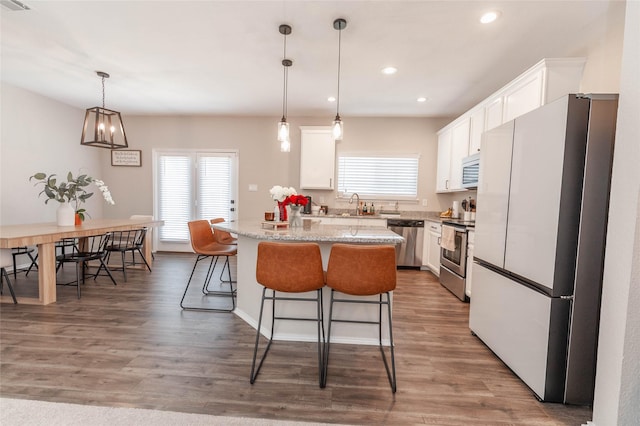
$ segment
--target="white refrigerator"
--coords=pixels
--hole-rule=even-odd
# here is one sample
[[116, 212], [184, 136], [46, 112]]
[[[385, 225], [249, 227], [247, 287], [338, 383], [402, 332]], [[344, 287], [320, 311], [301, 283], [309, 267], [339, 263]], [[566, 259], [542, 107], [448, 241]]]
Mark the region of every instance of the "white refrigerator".
[[544, 401], [588, 405], [593, 403], [600, 301], [610, 181], [617, 107], [617, 95], [567, 95], [484, 134], [482, 139], [475, 236], [473, 291], [470, 309], [470, 329], [479, 338]]

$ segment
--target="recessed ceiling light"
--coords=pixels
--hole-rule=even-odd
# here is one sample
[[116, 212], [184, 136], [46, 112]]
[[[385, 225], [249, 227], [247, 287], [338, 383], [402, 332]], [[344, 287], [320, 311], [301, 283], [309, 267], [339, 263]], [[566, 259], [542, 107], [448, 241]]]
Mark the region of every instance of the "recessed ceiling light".
[[423, 103], [427, 101], [427, 98], [425, 97], [418, 97], [417, 100], [417, 102]]
[[336, 100], [336, 98], [332, 96], [329, 96], [327, 99], [328, 102], [335, 102]]
[[493, 22], [499, 17], [499, 12], [495, 11], [490, 11], [485, 13], [481, 16], [480, 21], [481, 23], [486, 24]]
[[386, 67], [382, 69], [382, 73], [387, 75], [391, 75], [396, 73], [397, 72], [397, 68], [393, 67]]

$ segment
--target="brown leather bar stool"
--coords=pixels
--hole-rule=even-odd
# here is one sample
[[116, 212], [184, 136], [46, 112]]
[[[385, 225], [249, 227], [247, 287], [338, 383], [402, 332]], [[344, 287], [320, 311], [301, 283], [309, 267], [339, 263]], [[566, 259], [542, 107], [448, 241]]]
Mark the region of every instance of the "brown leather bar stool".
[[[180, 303], [181, 308], [185, 310], [213, 311], [222, 312], [230, 312], [234, 310], [236, 305], [236, 291], [231, 280], [231, 275], [228, 257], [237, 255], [237, 246], [221, 244], [215, 241], [213, 231], [208, 220], [197, 220], [188, 222], [191, 244], [194, 252], [198, 255], [191, 273]], [[232, 306], [228, 309], [185, 306], [184, 301], [196, 268], [199, 262], [207, 258], [211, 259], [203, 285], [202, 292], [208, 296], [219, 296], [231, 298]], [[227, 268], [228, 274], [228, 281], [222, 281], [229, 283], [229, 291], [209, 291], [208, 286], [219, 257], [226, 257], [223, 269]]]
[[[254, 383], [273, 341], [275, 320], [306, 321], [313, 321], [317, 322], [318, 344], [318, 364], [319, 386], [324, 388], [323, 371], [323, 349], [325, 337], [323, 319], [322, 289], [325, 283], [320, 249], [317, 243], [293, 243], [259, 242], [257, 252], [256, 280], [263, 286], [262, 297], [251, 370], [250, 383]], [[307, 317], [288, 317], [276, 315], [276, 300], [290, 302], [315, 302], [317, 310], [315, 318]], [[271, 300], [272, 309], [270, 337], [256, 369], [256, 360], [265, 300]], [[299, 297], [287, 295], [279, 296], [276, 292], [289, 294], [310, 292], [316, 291], [316, 297]], [[271, 296], [267, 296], [267, 289], [271, 290]]]
[[[331, 330], [333, 322], [372, 324], [378, 326], [378, 337], [380, 350], [392, 391], [396, 393], [396, 375], [390, 299], [390, 292], [396, 288], [396, 254], [394, 246], [378, 245], [362, 245], [334, 244], [331, 251], [327, 269], [326, 285], [331, 288], [331, 296], [327, 337], [324, 353], [324, 384], [326, 384], [328, 369]], [[342, 320], [338, 318], [333, 318], [334, 303], [352, 304], [356, 303], [378, 305], [378, 316], [377, 321]], [[387, 317], [389, 332], [391, 367], [389, 367], [382, 342], [382, 306], [387, 305]], [[378, 300], [367, 299], [342, 298], [336, 294], [337, 292], [353, 296], [370, 296], [379, 295]], [[382, 299], [386, 294], [386, 300]]]
[[[237, 249], [237, 238], [233, 237], [230, 233], [225, 231], [215, 229], [211, 228], [214, 236], [214, 241], [222, 245], [233, 246]], [[226, 281], [223, 277], [225, 271], [225, 267], [230, 267], [229, 262], [226, 262], [223, 266], [223, 268], [220, 274], [220, 278], [221, 282], [230, 282], [235, 283], [235, 281]], [[225, 221], [224, 218], [216, 218], [209, 220], [211, 224], [221, 223]], [[215, 263], [214, 261], [214, 269], [217, 262], [217, 258]], [[204, 288], [205, 292], [208, 289]], [[231, 280], [230, 275], [229, 276], [229, 280]], [[230, 274], [230, 271], [227, 272]]]

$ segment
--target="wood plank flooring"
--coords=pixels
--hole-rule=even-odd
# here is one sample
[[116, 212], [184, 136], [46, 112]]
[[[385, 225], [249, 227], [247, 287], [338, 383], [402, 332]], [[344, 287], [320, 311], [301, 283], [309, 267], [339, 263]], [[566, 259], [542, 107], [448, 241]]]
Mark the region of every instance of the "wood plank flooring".
[[[58, 287], [58, 303], [46, 306], [0, 305], [0, 395], [6, 397], [109, 406], [123, 406], [219, 415], [350, 424], [513, 425], [580, 425], [591, 419], [591, 408], [540, 403], [529, 389], [468, 330], [468, 307], [439, 285], [432, 273], [401, 269], [394, 299], [394, 322], [398, 391], [392, 395], [377, 347], [333, 344], [327, 388], [318, 388], [316, 347], [313, 343], [275, 342], [254, 386], [248, 382], [255, 330], [233, 314], [181, 311], [179, 304], [195, 255], [157, 253], [152, 272], [131, 271], [125, 284], [121, 272], [114, 272], [118, 285], [114, 287], [106, 276], [86, 282], [78, 301], [75, 287]], [[26, 278], [23, 272], [14, 283], [18, 294], [33, 293], [37, 285], [37, 273]], [[73, 275], [72, 268], [64, 268], [60, 282]], [[199, 300], [197, 284], [190, 301]]]

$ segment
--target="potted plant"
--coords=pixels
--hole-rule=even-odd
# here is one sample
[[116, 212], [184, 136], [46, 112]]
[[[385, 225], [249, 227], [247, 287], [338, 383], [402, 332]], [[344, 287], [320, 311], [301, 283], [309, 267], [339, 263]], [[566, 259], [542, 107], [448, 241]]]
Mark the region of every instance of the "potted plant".
[[67, 173], [67, 182], [59, 182], [55, 174], [48, 175], [40, 172], [33, 175], [28, 179], [36, 181], [35, 186], [39, 185], [43, 185], [43, 189], [39, 194], [40, 197], [43, 193], [47, 198], [44, 203], [47, 204], [50, 200], [54, 200], [60, 203], [57, 212], [57, 220], [58, 226], [67, 226], [80, 225], [88, 214], [85, 209], [79, 206], [93, 195], [93, 192], [88, 192], [87, 187], [93, 183], [99, 188], [106, 202], [110, 204], [115, 204], [107, 187], [103, 181], [94, 178], [86, 174], [80, 175], [74, 178], [71, 172]]

